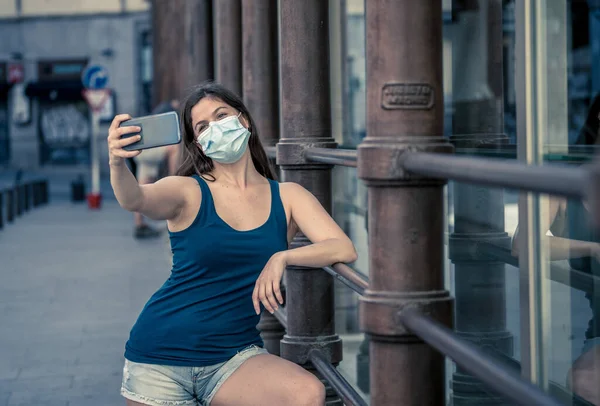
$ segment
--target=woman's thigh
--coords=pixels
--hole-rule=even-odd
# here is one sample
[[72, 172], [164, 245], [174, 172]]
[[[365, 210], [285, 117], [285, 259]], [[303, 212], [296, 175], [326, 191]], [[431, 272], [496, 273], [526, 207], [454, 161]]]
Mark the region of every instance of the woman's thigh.
[[323, 385], [315, 376], [296, 364], [270, 354], [261, 354], [248, 359], [226, 380], [218, 390], [211, 402], [211, 406], [255, 406], [274, 405], [297, 406], [320, 406], [325, 404], [325, 389]]
[[126, 399], [126, 405], [129, 406], [146, 406], [145, 404], [136, 402], [128, 399]]

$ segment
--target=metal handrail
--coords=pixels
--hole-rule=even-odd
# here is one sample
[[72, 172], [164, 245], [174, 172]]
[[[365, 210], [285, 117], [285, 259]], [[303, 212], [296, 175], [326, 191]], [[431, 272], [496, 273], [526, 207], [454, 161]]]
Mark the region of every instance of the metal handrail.
[[[595, 406], [575, 393], [572, 392], [563, 386], [551, 380], [548, 380], [548, 393], [556, 399], [566, 404], [570, 404], [572, 406]], [[521, 374], [521, 366], [520, 362], [516, 360], [492, 346], [486, 346], [481, 349], [493, 358], [507, 365], [507, 367], [514, 369], [517, 374]]]
[[[312, 161], [322, 163], [342, 166], [353, 167], [357, 167], [357, 154], [356, 150], [350, 149], [322, 148], [307, 148], [304, 152], [306, 158]], [[276, 158], [276, 147], [272, 146], [264, 147], [267, 157], [274, 159]]]
[[[535, 166], [504, 159], [468, 157], [446, 154], [418, 152], [406, 152], [397, 163], [403, 169], [415, 174], [437, 178], [496, 187], [502, 187], [511, 189], [581, 198], [585, 197], [589, 177], [588, 171], [580, 167], [574, 167], [569, 165], [553, 164]], [[308, 148], [305, 152], [306, 158], [317, 162], [353, 167], [357, 167], [357, 151], [348, 149], [320, 148]], [[265, 147], [267, 154], [270, 158], [276, 158], [276, 147]]]
[[353, 167], [357, 167], [357, 150], [324, 148], [310, 148], [305, 151], [305, 157], [311, 161], [342, 166]]
[[588, 172], [580, 167], [556, 164], [537, 166], [527, 165], [510, 160], [487, 158], [464, 157], [446, 154], [411, 152], [406, 154], [397, 162], [404, 169], [416, 174], [442, 179], [520, 190], [579, 198], [585, 197], [585, 192], [587, 184]]
[[365, 290], [368, 288], [368, 279], [365, 275], [342, 263], [338, 263], [328, 267], [322, 268], [331, 275], [361, 295], [363, 295]]
[[287, 312], [285, 308], [284, 307], [280, 307], [276, 310], [275, 310], [273, 314], [275, 317], [283, 327], [287, 329]]
[[[600, 277], [585, 272], [570, 268], [568, 269], [551, 263], [549, 276], [551, 280], [580, 291], [593, 294], [595, 285], [600, 282]], [[479, 245], [485, 255], [496, 261], [503, 262], [516, 268], [519, 268], [518, 258], [514, 257], [511, 253], [510, 249], [487, 242], [480, 242]]]
[[313, 349], [309, 353], [309, 358], [314, 366], [329, 383], [342, 400], [345, 406], [367, 406], [367, 403], [363, 399], [350, 384], [328, 360], [321, 350]]
[[559, 402], [534, 385], [522, 379], [514, 369], [501, 364], [473, 344], [460, 338], [451, 330], [414, 309], [408, 308], [398, 312], [398, 320], [416, 335], [441, 353], [450, 358], [486, 385], [496, 393], [518, 404], [525, 406], [539, 405], [548, 406], [561, 406]]

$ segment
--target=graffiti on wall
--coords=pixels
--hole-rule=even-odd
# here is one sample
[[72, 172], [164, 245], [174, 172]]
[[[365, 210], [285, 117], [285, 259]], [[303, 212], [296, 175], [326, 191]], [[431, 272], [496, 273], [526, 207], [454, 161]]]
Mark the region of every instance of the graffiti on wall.
[[63, 104], [65, 105], [47, 106], [42, 110], [40, 123], [43, 140], [49, 146], [79, 145], [87, 143], [90, 137], [90, 125], [84, 113], [78, 109], [76, 105], [72, 104]]

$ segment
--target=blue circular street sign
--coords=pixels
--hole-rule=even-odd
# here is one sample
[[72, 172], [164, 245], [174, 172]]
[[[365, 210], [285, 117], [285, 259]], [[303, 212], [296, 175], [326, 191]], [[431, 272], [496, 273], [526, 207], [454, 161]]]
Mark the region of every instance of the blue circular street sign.
[[81, 77], [82, 83], [85, 88], [92, 89], [103, 89], [107, 87], [109, 77], [107, 70], [103, 67], [99, 65], [91, 65], [84, 70]]

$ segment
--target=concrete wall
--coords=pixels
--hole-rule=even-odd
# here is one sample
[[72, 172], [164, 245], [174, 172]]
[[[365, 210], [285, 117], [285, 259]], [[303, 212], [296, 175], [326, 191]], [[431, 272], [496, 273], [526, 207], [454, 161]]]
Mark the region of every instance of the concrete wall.
[[88, 14], [133, 12], [146, 11], [150, 8], [150, 0], [2, 0], [0, 3], [0, 18], [30, 17], [35, 16], [68, 16]]
[[[37, 62], [41, 60], [55, 60], [75, 58], [88, 58], [91, 63], [97, 63], [106, 67], [110, 76], [109, 87], [114, 90], [117, 112], [127, 112], [133, 115], [137, 114], [140, 98], [139, 34], [142, 26], [149, 27], [149, 16], [147, 12], [136, 13], [96, 14], [58, 17], [15, 19], [0, 20], [0, 61], [9, 61], [13, 52], [20, 52], [23, 56], [23, 61], [25, 68], [25, 82], [37, 81]], [[32, 99], [31, 123], [21, 126], [10, 123], [11, 166], [30, 168], [39, 165], [39, 146], [38, 125], [39, 107], [37, 99]], [[106, 143], [100, 142], [103, 165], [107, 160]], [[113, 53], [111, 57], [103, 56], [102, 50], [111, 49]], [[11, 100], [14, 96], [14, 88], [9, 95], [9, 117], [11, 113]], [[23, 0], [23, 11], [32, 4]], [[102, 134], [106, 133], [107, 125], [102, 125]], [[52, 4], [68, 3], [65, 1]]]

